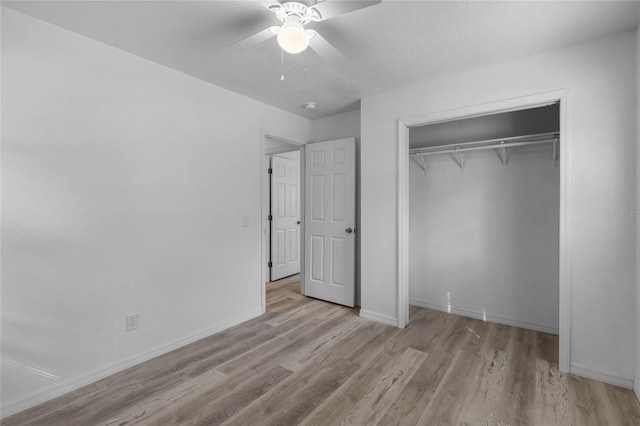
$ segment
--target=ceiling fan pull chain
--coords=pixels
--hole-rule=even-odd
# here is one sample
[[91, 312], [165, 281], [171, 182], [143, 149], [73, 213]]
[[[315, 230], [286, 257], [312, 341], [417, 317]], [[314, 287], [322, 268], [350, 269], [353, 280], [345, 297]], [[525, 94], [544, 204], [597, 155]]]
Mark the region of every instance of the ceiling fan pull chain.
[[281, 72], [280, 81], [284, 81], [285, 77], [284, 76], [284, 51], [285, 50], [281, 49]]
[[309, 72], [308, 70], [307, 61], [307, 53], [308, 49], [305, 49], [304, 54], [304, 60], [303, 75], [307, 76]]

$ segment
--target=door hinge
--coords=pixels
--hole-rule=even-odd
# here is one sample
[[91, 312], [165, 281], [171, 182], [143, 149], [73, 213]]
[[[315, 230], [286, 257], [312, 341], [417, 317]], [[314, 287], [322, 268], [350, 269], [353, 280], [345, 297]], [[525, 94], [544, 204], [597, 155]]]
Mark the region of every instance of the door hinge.
[[268, 220], [271, 221], [273, 220], [273, 216], [271, 215], [272, 214], [268, 215]]
[[268, 169], [268, 174], [272, 174], [273, 173], [273, 169], [271, 168]]
[[272, 263], [270, 260], [268, 263], [268, 267], [272, 268], [270, 267], [272, 267]]

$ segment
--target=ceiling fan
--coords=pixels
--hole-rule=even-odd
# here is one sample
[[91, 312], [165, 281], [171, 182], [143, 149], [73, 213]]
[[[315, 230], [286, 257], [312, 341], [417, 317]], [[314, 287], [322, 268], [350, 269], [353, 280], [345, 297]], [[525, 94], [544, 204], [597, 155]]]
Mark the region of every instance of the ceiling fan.
[[304, 25], [312, 21], [322, 21], [357, 10], [372, 6], [381, 2], [381, 0], [359, 0], [355, 1], [333, 0], [314, 0], [310, 6], [299, 2], [291, 1], [281, 3], [275, 0], [266, 0], [262, 2], [275, 16], [282, 24], [281, 26], [272, 26], [231, 44], [231, 46], [244, 46], [255, 45], [276, 35], [278, 43], [283, 50], [289, 53], [294, 54], [303, 52], [308, 46], [326, 61], [335, 62], [345, 59], [343, 55], [316, 31], [311, 29], [305, 29]]

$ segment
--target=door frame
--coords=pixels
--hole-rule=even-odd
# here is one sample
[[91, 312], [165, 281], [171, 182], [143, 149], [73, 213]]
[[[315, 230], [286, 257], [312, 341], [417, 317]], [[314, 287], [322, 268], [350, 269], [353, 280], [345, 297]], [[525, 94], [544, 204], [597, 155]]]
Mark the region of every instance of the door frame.
[[565, 89], [465, 107], [397, 119], [397, 191], [398, 195], [397, 206], [397, 315], [398, 327], [403, 328], [409, 323], [409, 130], [414, 127], [456, 120], [543, 106], [558, 102], [560, 106], [560, 147], [559, 172], [560, 176], [559, 243], [559, 367], [561, 371], [569, 372], [571, 355], [571, 243], [570, 235], [571, 227], [570, 203], [571, 199], [570, 171], [572, 146], [569, 117], [569, 91]]
[[[280, 132], [261, 128], [260, 156], [261, 172], [261, 230], [261, 309], [262, 313], [266, 313], [266, 283], [269, 277], [268, 270], [268, 266], [270, 245], [269, 232], [269, 223], [268, 219], [270, 196], [269, 192], [270, 186], [268, 171], [269, 165], [269, 156], [281, 153], [300, 150], [300, 181], [301, 189], [300, 198], [302, 199], [304, 192], [303, 188], [304, 182], [304, 143]], [[271, 152], [267, 153], [265, 148], [267, 139], [270, 139], [290, 145], [292, 149], [276, 152]], [[304, 277], [304, 262], [301, 262], [300, 269], [300, 276]], [[300, 246], [300, 256], [303, 260], [304, 252], [304, 247], [302, 243]], [[304, 220], [300, 228], [301, 235], [304, 235]], [[304, 207], [301, 201], [300, 214], [304, 215]]]

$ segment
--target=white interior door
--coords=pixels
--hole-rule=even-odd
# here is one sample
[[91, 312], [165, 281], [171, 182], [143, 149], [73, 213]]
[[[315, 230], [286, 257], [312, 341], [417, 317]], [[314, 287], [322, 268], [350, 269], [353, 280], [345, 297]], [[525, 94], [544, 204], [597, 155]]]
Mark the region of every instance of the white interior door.
[[300, 234], [299, 230], [300, 224], [299, 207], [300, 176], [299, 172], [300, 166], [299, 160], [273, 156], [271, 163], [272, 172], [271, 179], [271, 281], [292, 275], [300, 272]]
[[355, 225], [355, 138], [350, 138], [317, 143], [307, 144], [305, 150], [305, 222], [304, 249], [305, 263], [304, 292], [308, 296], [353, 307], [355, 300]]

